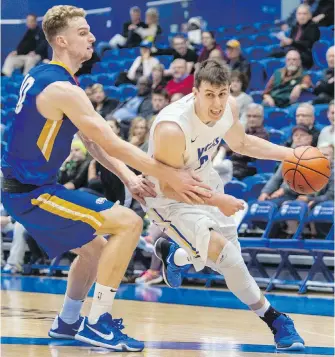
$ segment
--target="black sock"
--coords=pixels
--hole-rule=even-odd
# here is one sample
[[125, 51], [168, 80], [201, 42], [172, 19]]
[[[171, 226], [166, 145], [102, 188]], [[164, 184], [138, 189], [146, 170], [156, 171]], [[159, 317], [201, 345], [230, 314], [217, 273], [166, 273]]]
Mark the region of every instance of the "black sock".
[[275, 310], [271, 305], [264, 315], [264, 317], [260, 317], [269, 327], [275, 334], [275, 332], [273, 326], [272, 326], [274, 321], [281, 315], [283, 314]]
[[161, 252], [163, 261], [167, 262], [166, 261], [168, 255], [169, 255], [171, 244], [172, 246], [172, 243], [165, 239], [161, 241]]

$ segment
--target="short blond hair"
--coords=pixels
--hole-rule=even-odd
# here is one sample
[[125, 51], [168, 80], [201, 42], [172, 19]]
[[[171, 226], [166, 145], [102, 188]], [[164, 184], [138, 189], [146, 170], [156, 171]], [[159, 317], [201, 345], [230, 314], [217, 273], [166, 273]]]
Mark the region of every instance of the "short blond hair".
[[59, 31], [67, 27], [69, 20], [76, 17], [86, 17], [86, 13], [84, 9], [73, 6], [67, 5], [60, 5], [50, 8], [46, 13], [43, 18], [42, 26], [45, 36], [49, 43], [50, 43], [55, 36], [59, 33]]

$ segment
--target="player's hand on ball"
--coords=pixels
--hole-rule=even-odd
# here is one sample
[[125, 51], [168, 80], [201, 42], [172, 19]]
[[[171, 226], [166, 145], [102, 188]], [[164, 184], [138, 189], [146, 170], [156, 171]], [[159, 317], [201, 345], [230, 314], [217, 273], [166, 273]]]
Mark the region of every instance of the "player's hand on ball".
[[243, 201], [236, 198], [230, 195], [224, 194], [222, 194], [219, 201], [217, 206], [224, 215], [228, 217], [233, 215], [237, 212], [244, 209], [244, 205]]
[[128, 182], [127, 187], [130, 192], [131, 193], [133, 198], [140, 202], [141, 204], [145, 204], [144, 196], [145, 197], [156, 197], [156, 193], [154, 189], [155, 185], [150, 181], [142, 175], [137, 175], [139, 176], [135, 176]]

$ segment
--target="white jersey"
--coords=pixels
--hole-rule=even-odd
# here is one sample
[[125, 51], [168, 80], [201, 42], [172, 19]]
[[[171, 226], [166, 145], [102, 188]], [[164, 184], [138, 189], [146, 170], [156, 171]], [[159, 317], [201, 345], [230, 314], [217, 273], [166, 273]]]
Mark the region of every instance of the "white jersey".
[[[233, 124], [233, 115], [229, 103], [227, 103], [226, 108], [221, 118], [212, 126], [207, 125], [201, 121], [195, 113], [194, 100], [194, 94], [189, 94], [178, 101], [166, 107], [159, 113], [150, 130], [148, 155], [152, 156], [154, 151], [154, 132], [157, 125], [163, 121], [174, 122], [178, 124], [184, 133], [186, 142], [186, 149], [184, 153], [185, 167], [194, 170], [199, 177], [215, 191], [223, 191], [222, 181], [212, 165], [212, 158], [225, 134]], [[165, 207], [177, 201], [165, 198], [160, 189], [158, 181], [155, 177], [148, 177], [155, 185], [155, 189], [157, 194], [157, 198], [146, 198], [146, 203], [148, 208], [154, 208]]]

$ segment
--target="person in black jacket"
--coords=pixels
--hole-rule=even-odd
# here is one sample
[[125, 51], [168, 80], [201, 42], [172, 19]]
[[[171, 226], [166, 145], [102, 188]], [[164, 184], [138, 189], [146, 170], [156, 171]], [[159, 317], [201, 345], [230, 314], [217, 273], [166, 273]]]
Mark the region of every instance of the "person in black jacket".
[[93, 104], [94, 107], [97, 112], [104, 118], [114, 110], [116, 109], [120, 102], [116, 99], [108, 98], [105, 93], [104, 90], [103, 86], [101, 84], [95, 83], [91, 88], [92, 92], [91, 96]]
[[125, 46], [128, 40], [128, 47], [136, 47], [141, 43], [142, 39], [140, 35], [133, 34], [130, 42], [128, 38], [130, 33], [134, 29], [139, 28], [143, 28], [147, 27], [145, 23], [141, 20], [141, 11], [139, 7], [135, 6], [130, 9], [130, 21], [124, 22], [123, 27], [122, 34], [117, 34], [108, 42], [112, 48], [121, 47]]
[[26, 19], [27, 30], [22, 39], [18, 45], [16, 50], [9, 53], [9, 54], [4, 62], [2, 70], [2, 75], [8, 76], [10, 77], [16, 68], [23, 68], [23, 74], [26, 75], [29, 71], [32, 68], [39, 62], [42, 60], [47, 59], [48, 55], [48, 44], [45, 38], [43, 31], [37, 24], [37, 19], [36, 15], [29, 14]]
[[323, 76], [321, 80], [317, 82], [314, 88], [314, 94], [318, 96], [313, 100], [313, 104], [326, 104], [330, 102], [334, 97], [334, 66], [335, 46], [332, 46], [327, 50], [326, 57], [328, 65], [328, 68], [324, 70]]
[[314, 43], [320, 39], [320, 31], [318, 27], [312, 20], [312, 15], [309, 6], [305, 4], [301, 4], [297, 9], [296, 15], [297, 21], [296, 25], [292, 27], [289, 37], [282, 35], [280, 37], [280, 43], [281, 49], [275, 51], [268, 56], [280, 58], [285, 56], [289, 50], [294, 49], [300, 53], [302, 64], [305, 69], [309, 69], [313, 66], [313, 62], [312, 49]]
[[316, 9], [313, 13], [313, 16], [312, 21], [321, 27], [334, 25], [334, 0], [320, 0]]
[[251, 71], [249, 62], [247, 60], [242, 54], [241, 45], [239, 41], [235, 39], [230, 39], [226, 44], [226, 54], [227, 58], [226, 61], [230, 68], [244, 74], [246, 81], [246, 85], [248, 86], [251, 75]]

